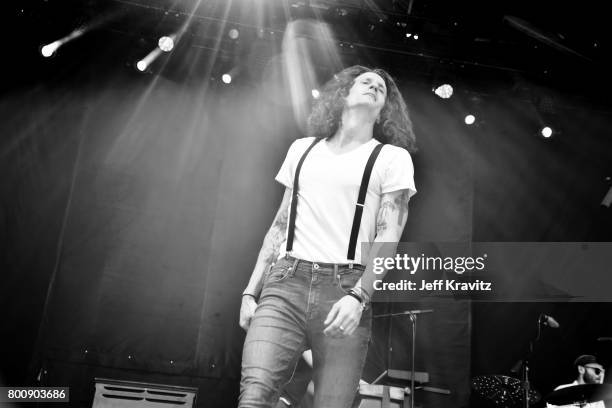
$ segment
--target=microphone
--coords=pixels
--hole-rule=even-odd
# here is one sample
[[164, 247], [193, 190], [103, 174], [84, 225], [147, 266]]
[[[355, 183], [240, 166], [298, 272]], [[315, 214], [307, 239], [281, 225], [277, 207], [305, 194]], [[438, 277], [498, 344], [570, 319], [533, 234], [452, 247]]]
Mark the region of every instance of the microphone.
[[612, 341], [612, 337], [598, 337], [597, 340], [598, 341], [602, 342], [607, 341]]
[[560, 327], [559, 323], [552, 317], [548, 315], [544, 314], [540, 314], [540, 322], [550, 327], [555, 329]]

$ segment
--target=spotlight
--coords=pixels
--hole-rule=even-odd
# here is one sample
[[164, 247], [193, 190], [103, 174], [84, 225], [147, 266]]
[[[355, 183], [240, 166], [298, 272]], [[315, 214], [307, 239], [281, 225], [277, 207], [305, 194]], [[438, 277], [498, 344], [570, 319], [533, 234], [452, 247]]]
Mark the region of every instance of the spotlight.
[[542, 128], [540, 134], [545, 138], [549, 138], [552, 136], [553, 132], [552, 128], [546, 126]]
[[471, 125], [475, 123], [476, 119], [474, 115], [470, 114], [469, 114], [467, 115], [466, 115], [464, 120], [467, 125]]
[[144, 60], [141, 60], [137, 62], [136, 67], [139, 71], [143, 72], [147, 69], [148, 65], [147, 64]]
[[443, 99], [447, 99], [451, 97], [453, 94], [453, 87], [449, 84], [443, 84], [434, 89], [434, 93], [438, 96]]
[[232, 76], [231, 75], [226, 73], [222, 75], [222, 81], [226, 84], [230, 84], [232, 80]]
[[413, 37], [414, 40], [418, 40], [419, 39], [419, 35], [418, 34], [414, 34]]
[[232, 40], [234, 40], [238, 39], [239, 35], [239, 31], [236, 29], [234, 28], [229, 30], [228, 35]]
[[41, 47], [40, 51], [43, 57], [50, 57], [56, 52], [58, 48], [67, 43], [83, 35], [87, 31], [84, 29], [76, 29], [68, 35], [60, 39]]
[[165, 52], [170, 52], [174, 47], [174, 39], [170, 36], [163, 36], [159, 39], [158, 43], [159, 49], [160, 49]]
[[159, 47], [155, 47], [151, 52], [143, 58], [137, 62], [136, 67], [139, 71], [144, 72], [148, 69], [155, 60], [161, 55], [162, 51]]
[[61, 45], [61, 41], [55, 41], [42, 47], [41, 48], [41, 53], [43, 57], [51, 57]]
[[406, 38], [411, 38], [412, 36], [412, 34], [410, 33], [406, 33]]
[[313, 89], [312, 91], [312, 95], [314, 99], [318, 99], [320, 97], [320, 93], [317, 89]]

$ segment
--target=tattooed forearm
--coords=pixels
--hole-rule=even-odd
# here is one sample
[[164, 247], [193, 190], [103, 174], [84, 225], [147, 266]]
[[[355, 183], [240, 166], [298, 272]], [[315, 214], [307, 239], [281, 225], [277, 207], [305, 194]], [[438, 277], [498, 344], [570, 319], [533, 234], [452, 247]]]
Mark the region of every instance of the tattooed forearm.
[[286, 231], [288, 220], [288, 211], [286, 210], [279, 213], [277, 217], [266, 235], [263, 244], [261, 252], [263, 256], [264, 261], [268, 264], [274, 263], [278, 257], [281, 244], [285, 241], [286, 235]]
[[256, 263], [246, 288], [244, 292], [257, 296], [261, 292], [266, 272], [272, 264], [274, 264], [278, 258], [281, 246], [285, 239], [289, 210], [289, 204], [291, 196], [291, 189], [287, 188], [285, 192], [281, 203], [270, 228], [267, 232], [263, 241], [262, 247], [258, 255]]

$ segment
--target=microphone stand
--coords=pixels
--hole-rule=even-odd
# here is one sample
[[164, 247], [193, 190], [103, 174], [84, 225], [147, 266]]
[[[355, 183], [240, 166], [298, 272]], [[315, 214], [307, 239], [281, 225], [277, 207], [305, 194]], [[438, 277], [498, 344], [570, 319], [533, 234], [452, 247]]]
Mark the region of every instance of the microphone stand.
[[411, 322], [412, 330], [412, 337], [411, 360], [411, 381], [410, 404], [410, 408], [414, 408], [415, 382], [416, 371], [415, 370], [416, 331], [417, 315], [423, 313], [431, 313], [435, 310], [431, 309], [425, 310], [408, 310], [403, 312], [395, 313], [382, 314], [373, 316], [373, 318], [384, 317], [390, 317], [404, 315], [408, 315]]
[[522, 375], [521, 375], [523, 391], [523, 408], [529, 408], [529, 394], [531, 390], [531, 387], [529, 379], [529, 360], [533, 354], [534, 348], [535, 343], [540, 340], [541, 336], [541, 331], [543, 320], [543, 314], [540, 314], [538, 318], [537, 330], [537, 334], [535, 340], [530, 340], [529, 344], [529, 348], [522, 365]]
[[410, 408], [414, 408], [415, 384], [415, 374], [416, 376], [415, 367], [415, 351], [416, 335], [416, 331], [417, 315], [413, 313], [410, 313], [409, 317], [412, 324], [412, 339], [411, 362], [411, 387], [410, 404]]
[[[523, 397], [523, 408], [529, 408], [529, 394], [530, 390], [529, 373], [529, 359], [533, 353], [533, 339], [529, 343], [529, 350], [524, 360], [522, 367], [522, 375]], [[538, 326], [540, 325], [538, 322]]]

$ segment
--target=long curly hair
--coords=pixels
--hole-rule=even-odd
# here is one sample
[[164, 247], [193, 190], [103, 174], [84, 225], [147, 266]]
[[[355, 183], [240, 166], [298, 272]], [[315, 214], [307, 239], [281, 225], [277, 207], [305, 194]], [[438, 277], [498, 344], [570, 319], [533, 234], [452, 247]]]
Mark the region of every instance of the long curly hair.
[[404, 100], [393, 78], [385, 71], [381, 69], [373, 69], [356, 64], [341, 71], [325, 84], [318, 99], [315, 100], [312, 111], [308, 119], [308, 135], [320, 138], [327, 138], [333, 136], [338, 130], [345, 105], [345, 100], [356, 78], [360, 75], [367, 72], [373, 72], [379, 75], [385, 82], [387, 93], [385, 104], [380, 113], [380, 120], [374, 124], [373, 137], [382, 143], [390, 144], [404, 148], [410, 152], [416, 152], [416, 140], [411, 120]]

